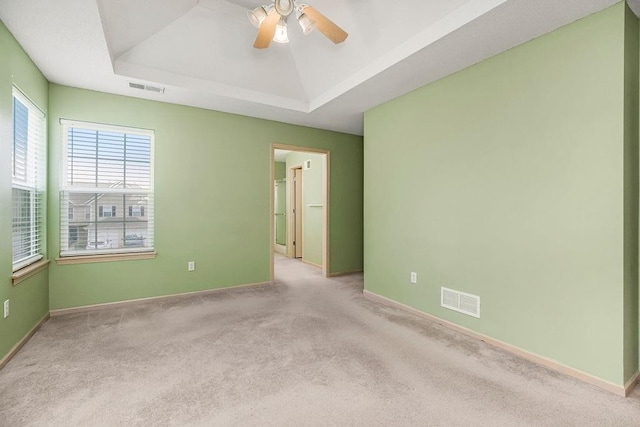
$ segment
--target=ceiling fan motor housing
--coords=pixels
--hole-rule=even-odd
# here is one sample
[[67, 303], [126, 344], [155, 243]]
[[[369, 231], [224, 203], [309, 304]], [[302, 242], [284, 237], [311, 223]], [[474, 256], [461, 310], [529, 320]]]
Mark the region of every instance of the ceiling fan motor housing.
[[275, 0], [274, 3], [276, 11], [282, 16], [285, 17], [289, 16], [293, 11], [295, 7], [294, 0]]

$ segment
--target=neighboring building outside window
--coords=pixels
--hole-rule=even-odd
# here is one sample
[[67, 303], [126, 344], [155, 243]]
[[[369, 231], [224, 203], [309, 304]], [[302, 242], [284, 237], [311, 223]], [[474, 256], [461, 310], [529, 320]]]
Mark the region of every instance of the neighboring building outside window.
[[63, 120], [63, 170], [61, 180], [63, 202], [60, 207], [72, 205], [76, 213], [71, 219], [67, 212], [61, 212], [61, 242], [60, 253], [62, 257], [108, 253], [119, 253], [152, 251], [154, 239], [153, 218], [153, 131]]
[[14, 272], [42, 258], [44, 253], [43, 247], [46, 176], [46, 155], [45, 114], [14, 86], [13, 91], [13, 136], [12, 161], [12, 263]]

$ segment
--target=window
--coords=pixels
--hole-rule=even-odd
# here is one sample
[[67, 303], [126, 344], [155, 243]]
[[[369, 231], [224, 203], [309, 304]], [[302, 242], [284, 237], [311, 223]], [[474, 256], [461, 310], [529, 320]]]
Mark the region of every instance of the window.
[[12, 231], [12, 254], [13, 272], [42, 258], [43, 254], [43, 241], [46, 171], [45, 115], [15, 87], [13, 93], [13, 138], [12, 161], [12, 206], [13, 210]]
[[99, 206], [99, 217], [116, 217], [116, 206], [112, 205], [110, 206]]
[[144, 206], [141, 206], [138, 205], [134, 206], [129, 206], [129, 216], [132, 217], [143, 217], [144, 215]]
[[[63, 152], [61, 186], [61, 256], [138, 252], [152, 251], [154, 239], [153, 222], [153, 131], [62, 120]], [[72, 205], [75, 211], [85, 213], [71, 216], [68, 212], [63, 212]]]
[[69, 241], [75, 243], [77, 240], [78, 231], [78, 227], [72, 226], [70, 226], [69, 229]]

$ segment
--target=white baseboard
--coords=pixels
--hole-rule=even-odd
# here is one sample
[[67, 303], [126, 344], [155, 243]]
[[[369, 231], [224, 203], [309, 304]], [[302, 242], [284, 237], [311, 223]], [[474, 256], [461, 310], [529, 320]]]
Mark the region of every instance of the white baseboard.
[[50, 313], [51, 317], [55, 317], [60, 316], [85, 312], [99, 310], [114, 308], [143, 303], [152, 301], [178, 298], [186, 296], [199, 295], [214, 293], [247, 287], [263, 286], [273, 284], [270, 282], [261, 282], [259, 283], [238, 285], [212, 289], [182, 293], [159, 296], [135, 299], [106, 303], [102, 303], [68, 308], [51, 310]]
[[274, 247], [274, 251], [281, 254], [286, 255], [286, 246], [284, 245], [275, 244]]
[[314, 263], [310, 261], [308, 261], [303, 258], [301, 258], [301, 261], [305, 264], [310, 265], [310, 266], [322, 269], [322, 265]]
[[43, 318], [39, 320], [36, 324], [21, 340], [17, 342], [1, 360], [0, 358], [0, 369], [2, 369], [18, 352], [38, 330], [50, 317], [50, 315], [48, 312]]
[[361, 270], [356, 270], [358, 271], [340, 272], [331, 273], [327, 276], [332, 277], [338, 277], [352, 275], [357, 274], [361, 274], [364, 272]]
[[634, 389], [638, 383], [640, 378], [640, 372], [636, 372], [625, 384], [624, 389], [624, 397], [629, 396]]
[[515, 346], [479, 333], [411, 307], [404, 304], [366, 290], [363, 290], [363, 297], [382, 304], [395, 307], [419, 316], [466, 335], [475, 338], [521, 357], [525, 359], [538, 364], [606, 390], [620, 396], [627, 397], [638, 382], [639, 372], [632, 376], [624, 386], [620, 386], [587, 373], [568, 366], [561, 363], [527, 351]]

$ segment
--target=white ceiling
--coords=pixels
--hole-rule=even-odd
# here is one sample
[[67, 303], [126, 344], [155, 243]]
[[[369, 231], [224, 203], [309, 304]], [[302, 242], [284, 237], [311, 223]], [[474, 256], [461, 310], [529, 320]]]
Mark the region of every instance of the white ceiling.
[[[216, 110], [320, 128], [359, 134], [363, 133], [363, 112], [393, 98], [616, 3], [612, 0], [408, 0], [393, 2], [382, 0], [305, 0], [350, 33], [345, 43], [335, 45], [316, 31], [305, 37], [293, 16], [289, 18], [289, 45], [273, 43], [266, 51], [252, 48], [257, 31], [246, 18], [246, 11], [268, 0], [0, 0], [0, 18], [51, 82], [77, 87]], [[129, 88], [129, 81], [166, 87], [162, 94]], [[632, 0], [633, 10], [640, 11], [640, 0]]]
[[277, 162], [285, 162], [286, 160], [287, 155], [292, 152], [289, 150], [283, 150], [278, 149], [274, 150], [274, 161]]

